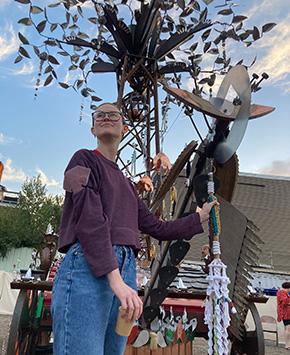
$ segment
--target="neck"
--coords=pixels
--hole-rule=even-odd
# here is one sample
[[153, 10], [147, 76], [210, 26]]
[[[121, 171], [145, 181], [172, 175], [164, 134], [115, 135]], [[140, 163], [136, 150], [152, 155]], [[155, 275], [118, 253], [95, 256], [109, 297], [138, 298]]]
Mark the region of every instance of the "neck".
[[118, 149], [119, 143], [120, 142], [111, 142], [109, 145], [104, 143], [101, 141], [99, 141], [97, 147], [98, 150], [108, 159], [114, 162], [116, 161], [116, 157]]

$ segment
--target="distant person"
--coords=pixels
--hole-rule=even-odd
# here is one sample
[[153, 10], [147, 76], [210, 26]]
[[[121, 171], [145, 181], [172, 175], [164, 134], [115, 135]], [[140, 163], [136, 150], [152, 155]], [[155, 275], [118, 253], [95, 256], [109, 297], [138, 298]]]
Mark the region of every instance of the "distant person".
[[285, 328], [285, 348], [290, 351], [290, 298], [289, 294], [290, 290], [290, 282], [284, 282], [282, 285], [281, 289], [278, 290], [277, 295], [277, 318], [278, 322], [279, 322], [283, 321]]
[[201, 249], [201, 253], [202, 257], [201, 260], [204, 261], [205, 265], [203, 266], [202, 267], [203, 271], [208, 274], [209, 273], [209, 269], [208, 265], [209, 265], [211, 261], [210, 252], [210, 248], [208, 244], [204, 244]]
[[60, 265], [53, 283], [52, 300], [53, 338], [53, 355], [120, 355], [124, 353], [127, 337], [117, 335], [115, 328], [119, 306], [126, 310], [128, 320], [138, 319], [141, 315], [143, 304], [137, 293], [135, 257], [140, 249], [139, 230], [159, 240], [175, 240], [179, 238], [191, 239], [193, 235], [203, 232], [201, 223], [208, 220], [210, 211], [215, 203], [205, 203], [200, 211], [172, 221], [162, 221], [152, 213], [138, 195], [134, 185], [121, 171], [116, 162], [119, 145], [128, 128], [119, 109], [113, 104], [106, 103], [99, 106], [93, 114], [91, 131], [98, 141], [97, 148], [92, 150], [86, 149], [78, 150], [71, 159], [65, 171], [64, 182], [65, 198], [60, 227], [58, 250], [66, 254]]

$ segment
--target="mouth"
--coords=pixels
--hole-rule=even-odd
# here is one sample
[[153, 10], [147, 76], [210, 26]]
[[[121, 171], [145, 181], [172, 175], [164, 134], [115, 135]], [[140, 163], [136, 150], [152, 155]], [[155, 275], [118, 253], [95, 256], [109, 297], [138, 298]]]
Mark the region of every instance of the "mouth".
[[110, 123], [103, 123], [101, 126], [101, 127], [109, 125], [109, 126], [113, 127], [114, 125]]

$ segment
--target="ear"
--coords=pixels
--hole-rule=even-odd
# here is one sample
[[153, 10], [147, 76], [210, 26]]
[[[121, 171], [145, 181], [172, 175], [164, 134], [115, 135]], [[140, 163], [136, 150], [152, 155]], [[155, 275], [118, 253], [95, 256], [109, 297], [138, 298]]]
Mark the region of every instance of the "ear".
[[94, 132], [94, 127], [91, 127], [91, 132], [94, 136], [95, 137], [96, 137], [95, 130]]

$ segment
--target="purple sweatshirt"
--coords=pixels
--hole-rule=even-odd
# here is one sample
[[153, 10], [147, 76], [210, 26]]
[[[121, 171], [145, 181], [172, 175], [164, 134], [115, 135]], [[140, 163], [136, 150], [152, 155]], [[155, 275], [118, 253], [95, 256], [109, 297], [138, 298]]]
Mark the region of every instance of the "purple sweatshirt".
[[137, 253], [140, 248], [139, 236], [140, 232], [146, 233], [159, 240], [174, 240], [183, 238], [189, 239], [195, 234], [202, 233], [203, 229], [200, 220], [199, 214], [194, 213], [173, 221], [163, 221], [153, 214], [139, 197], [133, 183], [127, 178], [123, 174], [116, 163], [108, 159], [97, 150], [81, 149], [74, 154], [65, 171], [64, 180], [65, 198], [59, 233], [59, 243], [58, 248], [60, 252], [65, 253], [74, 242], [78, 239], [83, 249], [86, 259], [96, 277], [106, 274], [119, 267], [116, 258], [112, 245], [124, 245], [131, 246]]

